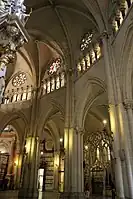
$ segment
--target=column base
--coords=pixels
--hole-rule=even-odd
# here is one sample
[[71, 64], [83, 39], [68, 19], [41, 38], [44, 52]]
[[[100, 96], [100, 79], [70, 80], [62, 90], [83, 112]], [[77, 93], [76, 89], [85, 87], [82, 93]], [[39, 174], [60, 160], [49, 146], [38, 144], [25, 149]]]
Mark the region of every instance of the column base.
[[33, 189], [28, 189], [30, 188], [26, 189], [20, 189], [18, 193], [18, 199], [38, 199], [38, 191]]
[[69, 192], [64, 192], [60, 194], [60, 199], [85, 199], [85, 195], [86, 194], [77, 192], [73, 192], [67, 193]]

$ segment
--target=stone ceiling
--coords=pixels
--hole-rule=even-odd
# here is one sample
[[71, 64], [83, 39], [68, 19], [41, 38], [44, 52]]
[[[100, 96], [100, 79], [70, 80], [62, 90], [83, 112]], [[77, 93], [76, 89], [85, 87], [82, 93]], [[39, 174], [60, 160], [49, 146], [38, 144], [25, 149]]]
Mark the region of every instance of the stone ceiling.
[[[27, 63], [27, 67], [31, 69], [34, 81], [38, 84], [46, 69], [48, 64], [53, 57], [63, 56], [67, 63], [67, 67], [75, 67], [76, 62], [80, 55], [80, 43], [82, 38], [85, 33], [92, 29], [99, 34], [103, 29], [106, 22], [106, 16], [108, 5], [108, 0], [55, 0], [25, 0], [25, 3], [28, 8], [32, 8], [32, 13], [26, 24], [26, 28], [28, 32], [31, 37], [31, 41], [25, 46], [25, 51], [23, 54], [24, 58]], [[8, 80], [14, 74], [16, 70], [11, 67], [7, 70]]]

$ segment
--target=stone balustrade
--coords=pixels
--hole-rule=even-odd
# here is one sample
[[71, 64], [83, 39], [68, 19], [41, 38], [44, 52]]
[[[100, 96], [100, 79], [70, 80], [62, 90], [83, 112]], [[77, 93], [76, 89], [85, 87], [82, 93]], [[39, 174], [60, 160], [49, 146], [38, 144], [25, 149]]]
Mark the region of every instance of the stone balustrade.
[[49, 93], [55, 90], [61, 89], [60, 88], [65, 86], [65, 72], [60, 72], [62, 73], [56, 74], [56, 73], [50, 76], [42, 82], [42, 95], [48, 94]]
[[24, 88], [23, 87], [10, 90], [9, 89], [6, 93], [5, 91], [3, 102], [3, 104], [5, 104], [12, 103], [21, 101], [30, 100], [32, 96], [33, 87], [31, 86], [26, 86], [28, 87]]
[[95, 41], [97, 40], [93, 41], [92, 41], [89, 45], [87, 49], [85, 49], [85, 50], [82, 54], [79, 60], [77, 65], [77, 69], [78, 75], [82, 74], [82, 73], [90, 68], [102, 55], [102, 44], [100, 40]]
[[115, 35], [119, 29], [122, 23], [128, 12], [130, 8], [133, 4], [133, 0], [120, 0], [118, 4], [117, 4], [114, 12], [112, 16], [111, 15], [112, 29], [114, 35]]

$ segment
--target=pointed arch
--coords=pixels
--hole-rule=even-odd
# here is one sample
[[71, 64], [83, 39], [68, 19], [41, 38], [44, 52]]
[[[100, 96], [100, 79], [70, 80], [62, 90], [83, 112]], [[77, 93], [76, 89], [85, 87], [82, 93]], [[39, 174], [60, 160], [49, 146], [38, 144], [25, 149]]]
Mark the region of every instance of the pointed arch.
[[[100, 95], [106, 91], [106, 86], [105, 84], [101, 79], [97, 78], [90, 78], [87, 83], [86, 86], [83, 90], [81, 95], [82, 97], [78, 100], [76, 104], [76, 109], [74, 110], [77, 110], [76, 115], [75, 113], [76, 117], [75, 119], [76, 125], [77, 125], [81, 128], [83, 128], [86, 115], [88, 111], [94, 102]], [[99, 87], [98, 93], [97, 91], [92, 97], [91, 92], [92, 85], [95, 85]]]
[[133, 67], [132, 68], [133, 62], [133, 24], [131, 24], [128, 28], [126, 32], [124, 41], [122, 47], [121, 54], [120, 58], [121, 57], [119, 66], [118, 70], [120, 78], [120, 82], [122, 86], [123, 94], [123, 99], [132, 99], [132, 83]]

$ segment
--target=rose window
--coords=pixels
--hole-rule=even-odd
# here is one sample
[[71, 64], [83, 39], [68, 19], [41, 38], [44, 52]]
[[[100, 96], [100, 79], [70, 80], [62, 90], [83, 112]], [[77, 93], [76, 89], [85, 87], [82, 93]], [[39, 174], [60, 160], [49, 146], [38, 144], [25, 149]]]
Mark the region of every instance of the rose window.
[[18, 87], [24, 84], [27, 78], [26, 79], [26, 74], [24, 73], [20, 73], [14, 77], [12, 81], [12, 83], [14, 87]]

